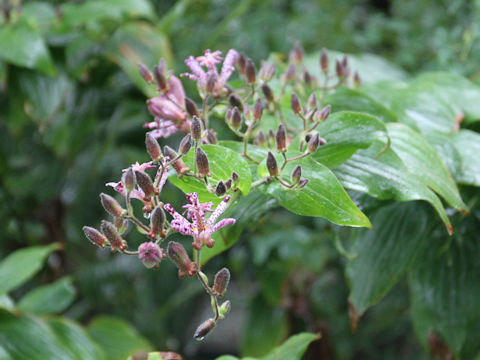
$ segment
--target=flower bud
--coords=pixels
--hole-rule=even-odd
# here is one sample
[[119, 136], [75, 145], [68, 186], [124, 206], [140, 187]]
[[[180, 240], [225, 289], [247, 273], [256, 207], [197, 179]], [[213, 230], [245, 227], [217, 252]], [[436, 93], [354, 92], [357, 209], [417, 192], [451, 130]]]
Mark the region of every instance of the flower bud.
[[225, 183], [225, 188], [226, 186], [227, 191], [231, 189], [232, 185], [232, 179], [228, 179]]
[[86, 226], [84, 226], [83, 229], [85, 236], [94, 244], [104, 249], [107, 244], [108, 246], [108, 242], [107, 238], [96, 229], [92, 227]]
[[269, 151], [267, 157], [266, 161], [266, 165], [270, 175], [271, 176], [273, 177], [278, 175], [279, 174], [277, 164], [277, 162], [273, 154]]
[[191, 134], [187, 134], [182, 140], [179, 146], [179, 152], [184, 155], [186, 155], [189, 151], [191, 149], [192, 143], [192, 136]]
[[290, 100], [291, 107], [294, 113], [298, 115], [301, 111], [301, 107], [300, 102], [298, 96], [294, 93], [292, 93], [291, 98], [291, 102]]
[[252, 116], [251, 108], [250, 107], [248, 103], [245, 103], [243, 113], [246, 119], [250, 120]]
[[338, 60], [337, 59], [335, 64], [336, 74], [339, 78], [343, 77], [343, 68], [342, 63]]
[[157, 235], [162, 233], [163, 229], [166, 219], [165, 213], [163, 209], [159, 204], [158, 206], [156, 206], [151, 215], [150, 220], [150, 228], [152, 235]]
[[216, 322], [212, 319], [208, 319], [199, 326], [196, 330], [194, 334], [194, 338], [199, 341], [203, 340], [206, 335], [216, 326]]
[[108, 240], [110, 244], [112, 252], [114, 252], [118, 250], [122, 251], [126, 249], [127, 247], [126, 243], [121, 237], [114, 225], [114, 224], [105, 220], [102, 220], [101, 225], [101, 230], [103, 234]]
[[138, 186], [142, 189], [144, 193], [146, 198], [149, 198], [155, 194], [155, 188], [151, 179], [149, 175], [142, 171], [138, 170], [134, 172], [136, 173], [135, 174]]
[[309, 98], [307, 104], [308, 108], [310, 111], [316, 108], [317, 104], [317, 99], [315, 93], [312, 93]]
[[291, 59], [296, 62], [301, 62], [303, 58], [304, 51], [302, 46], [301, 46], [300, 42], [297, 41], [294, 46], [293, 50], [291, 52]]
[[261, 67], [259, 71], [259, 76], [262, 80], [266, 81], [270, 81], [273, 77], [275, 73], [276, 69], [275, 64], [270, 62], [262, 61], [262, 63]]
[[238, 129], [241, 127], [242, 123], [242, 117], [240, 111], [237, 107], [234, 107], [232, 113], [231, 124], [232, 128], [237, 129]]
[[148, 83], [151, 83], [153, 80], [153, 76], [149, 69], [144, 65], [144, 64], [140, 63], [138, 65], [138, 70], [143, 79]]
[[218, 141], [217, 140], [216, 132], [213, 130], [212, 129], [208, 129], [206, 133], [206, 137], [209, 144], [217, 144]]
[[239, 177], [238, 172], [237, 174], [234, 170], [231, 175], [231, 178], [234, 185], [237, 186], [239, 183]]
[[200, 177], [209, 176], [211, 175], [209, 168], [209, 163], [208, 158], [204, 151], [199, 147], [196, 150], [195, 156], [195, 160], [198, 168], [199, 174]]
[[248, 59], [246, 63], [245, 74], [246, 72], [247, 81], [249, 85], [251, 85], [255, 84], [256, 80], [256, 69], [254, 64], [252, 60], [250, 59]]
[[294, 64], [290, 64], [287, 69], [285, 73], [284, 77], [286, 81], [290, 81], [294, 79], [295, 77], [296, 72], [296, 68]]
[[153, 74], [159, 90], [165, 91], [167, 88], [167, 83], [165, 75], [163, 66], [161, 65], [157, 65], [159, 66], [155, 66], [154, 69]]
[[123, 235], [127, 229], [128, 227], [128, 219], [126, 219], [123, 217], [115, 217], [114, 220], [114, 225], [117, 229], [120, 235]]
[[126, 210], [122, 208], [120, 204], [111, 196], [101, 192], [100, 196], [102, 205], [107, 212], [114, 216], [119, 217], [123, 216], [126, 212]]
[[158, 142], [150, 133], [146, 133], [145, 141], [146, 147], [148, 153], [151, 157], [154, 162], [158, 161], [162, 156], [162, 154], [160, 146]]
[[327, 73], [328, 71], [329, 66], [328, 61], [328, 57], [327, 50], [324, 48], [322, 48], [321, 52], [320, 61], [320, 65], [322, 72]]
[[227, 189], [224, 182], [220, 180], [217, 184], [215, 190], [215, 194], [219, 197], [223, 196], [226, 193]]
[[[190, 170], [181, 159], [177, 159], [172, 165], [173, 167], [176, 171], [179, 177], [183, 176], [182, 175]], [[164, 152], [167, 157], [171, 160], [175, 159], [176, 158], [178, 154], [171, 148], [169, 146], [165, 146], [164, 148]]]
[[218, 310], [218, 312], [221, 318], [223, 319], [230, 311], [231, 306], [230, 301], [231, 300], [226, 300], [228, 301], [224, 301]]
[[244, 54], [242, 53], [241, 52], [237, 58], [237, 61], [239, 74], [243, 75], [245, 74], [246, 64], [246, 58]]
[[194, 276], [197, 270], [196, 268], [196, 264], [191, 261], [183, 246], [179, 242], [170, 241], [167, 248], [167, 252], [168, 256], [175, 264], [179, 270], [179, 277], [182, 278], [187, 274], [190, 276]]
[[281, 124], [280, 124], [276, 134], [276, 138], [277, 150], [279, 152], [283, 152], [287, 150], [286, 143], [286, 136], [285, 127]]
[[362, 83], [361, 79], [357, 71], [355, 71], [354, 76], [354, 84], [356, 87], [360, 87]]
[[185, 107], [188, 114], [193, 117], [193, 116], [200, 117], [197, 107], [194, 101], [186, 97], [185, 100]]
[[268, 102], [272, 102], [274, 101], [274, 97], [273, 93], [271, 89], [267, 84], [263, 84], [261, 88], [262, 91], [264, 95]]
[[320, 114], [319, 114], [322, 121], [326, 120], [330, 114], [331, 110], [331, 105], [327, 105], [322, 109], [320, 110]]
[[223, 296], [227, 289], [230, 279], [230, 273], [228, 269], [227, 268], [223, 268], [216, 274], [214, 280], [214, 284], [211, 290], [219, 296]]
[[311, 86], [312, 82], [312, 77], [309, 71], [305, 68], [303, 70], [303, 80], [307, 86]]
[[322, 145], [326, 144], [326, 141], [317, 134], [319, 133], [317, 133], [309, 140], [308, 145], [308, 151], [311, 153], [315, 152], [318, 147]]
[[232, 118], [233, 111], [232, 108], [228, 108], [226, 111], [225, 116], [225, 120], [227, 124], [229, 124]]
[[292, 172], [291, 175], [291, 182], [295, 184], [299, 182], [301, 177], [302, 171], [300, 164], [299, 166], [298, 164]]
[[217, 80], [217, 76], [213, 73], [211, 74], [210, 74], [207, 80], [206, 87], [206, 92], [208, 93], [212, 93], [215, 88], [215, 87]]
[[269, 129], [268, 136], [268, 146], [269, 148], [274, 146], [276, 142], [276, 136], [272, 129]]
[[258, 146], [263, 147], [263, 148], [267, 147], [266, 137], [265, 136], [264, 132], [260, 130], [258, 134], [257, 133], [257, 138]]
[[144, 265], [148, 268], [158, 268], [159, 264], [164, 256], [164, 252], [156, 243], [152, 242], [145, 242], [140, 245], [138, 249], [139, 254], [139, 258]]
[[260, 121], [262, 117], [263, 111], [263, 105], [259, 97], [255, 102], [254, 107], [254, 111], [253, 116], [256, 121]]
[[192, 138], [197, 141], [201, 139], [203, 130], [202, 122], [200, 118], [195, 116], [194, 116], [191, 122], [191, 127], [190, 127]]
[[236, 94], [232, 93], [231, 93], [228, 99], [229, 103], [230, 103], [231, 107], [236, 107], [240, 109], [240, 111], [243, 111], [243, 104], [241, 100]]
[[307, 184], [310, 181], [307, 179], [304, 179], [300, 180], [300, 181], [298, 185], [298, 188], [304, 188]]

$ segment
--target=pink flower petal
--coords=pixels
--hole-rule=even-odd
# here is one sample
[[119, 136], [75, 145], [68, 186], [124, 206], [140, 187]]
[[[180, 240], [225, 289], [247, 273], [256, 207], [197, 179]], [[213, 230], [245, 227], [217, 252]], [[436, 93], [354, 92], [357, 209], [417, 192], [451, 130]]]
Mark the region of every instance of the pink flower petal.
[[230, 196], [228, 194], [217, 207], [215, 210], [210, 216], [207, 222], [207, 225], [210, 227], [214, 226], [213, 225], [221, 214], [224, 212], [227, 206], [228, 201], [230, 200]]
[[212, 234], [217, 231], [223, 227], [231, 224], [235, 224], [236, 220], [232, 218], [225, 218], [227, 219], [223, 219], [216, 224], [212, 227], [208, 229], [208, 231], [211, 235]]

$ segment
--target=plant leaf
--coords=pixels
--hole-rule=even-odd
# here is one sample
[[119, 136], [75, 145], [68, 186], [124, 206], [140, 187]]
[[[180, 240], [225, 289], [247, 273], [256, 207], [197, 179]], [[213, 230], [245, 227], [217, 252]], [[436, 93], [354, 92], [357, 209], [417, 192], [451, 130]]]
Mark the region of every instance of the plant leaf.
[[453, 144], [461, 157], [461, 166], [456, 176], [456, 180], [460, 183], [469, 185], [480, 186], [480, 134], [469, 130], [463, 130], [463, 129], [453, 135], [452, 138]]

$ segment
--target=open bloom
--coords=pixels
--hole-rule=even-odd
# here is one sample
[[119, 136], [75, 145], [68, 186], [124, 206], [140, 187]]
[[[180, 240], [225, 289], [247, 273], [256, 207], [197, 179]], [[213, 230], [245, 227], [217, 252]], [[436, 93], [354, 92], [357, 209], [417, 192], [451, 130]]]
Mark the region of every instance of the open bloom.
[[184, 108], [185, 100], [185, 93], [182, 85], [179, 79], [172, 75], [168, 81], [168, 89], [166, 93], [150, 99], [147, 102], [148, 108], [151, 114], [155, 117], [153, 122], [146, 123], [144, 127], [152, 130], [150, 133], [156, 138], [167, 137], [178, 131], [189, 131], [189, 121], [187, 121], [187, 114]]
[[[226, 225], [234, 224], [236, 220], [232, 218], [223, 219], [216, 223], [216, 221], [225, 210], [230, 199], [230, 195], [225, 197], [215, 210], [212, 209], [213, 203], [209, 202], [201, 204], [196, 193], [185, 194], [189, 203], [183, 207], [186, 209], [187, 219], [176, 211], [170, 204], [165, 204], [164, 209], [171, 214], [174, 218], [171, 223], [172, 228], [176, 230], [182, 234], [194, 237], [193, 247], [198, 250], [205, 244], [208, 247], [213, 247], [214, 241], [211, 237], [212, 234]], [[208, 219], [204, 219], [207, 212], [212, 212]], [[187, 221], [191, 218], [192, 222]]]
[[202, 92], [206, 92], [207, 83], [208, 79], [213, 76], [215, 79], [215, 84], [212, 92], [214, 97], [221, 96], [228, 79], [234, 71], [234, 65], [237, 61], [238, 55], [237, 51], [230, 49], [227, 54], [223, 63], [220, 73], [219, 74], [217, 69], [216, 64], [220, 63], [223, 58], [220, 57], [221, 51], [216, 51], [212, 52], [209, 50], [205, 50], [204, 56], [195, 57], [191, 56], [185, 60], [186, 65], [191, 71], [191, 73], [180, 74], [197, 82], [197, 86]]

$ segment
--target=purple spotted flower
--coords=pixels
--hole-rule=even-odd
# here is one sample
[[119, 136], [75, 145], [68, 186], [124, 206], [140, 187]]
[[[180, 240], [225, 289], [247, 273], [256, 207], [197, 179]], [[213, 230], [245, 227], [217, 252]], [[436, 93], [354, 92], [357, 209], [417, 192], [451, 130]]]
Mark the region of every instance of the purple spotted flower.
[[[194, 237], [193, 247], [198, 250], [205, 244], [208, 247], [213, 247], [215, 241], [210, 237], [214, 232], [227, 225], [234, 224], [236, 220], [232, 218], [223, 219], [216, 223], [216, 221], [225, 210], [230, 197], [227, 195], [214, 211], [212, 208], [213, 203], [200, 203], [197, 193], [186, 194], [189, 204], [182, 206], [186, 209], [187, 219], [181, 215], [169, 204], [165, 204], [164, 209], [171, 214], [174, 218], [171, 223], [172, 228], [176, 230], [182, 234]], [[212, 214], [205, 220], [205, 216], [208, 211]], [[191, 218], [192, 222], [187, 221]]]
[[220, 73], [219, 74], [216, 65], [224, 59], [220, 57], [221, 52], [217, 51], [211, 52], [210, 50], [206, 50], [203, 56], [195, 57], [191, 56], [185, 60], [185, 63], [192, 73], [184, 73], [180, 76], [185, 76], [197, 82], [197, 85], [201, 92], [205, 92], [207, 87], [208, 80], [213, 76], [215, 79], [215, 84], [212, 93], [214, 97], [218, 97], [224, 94], [225, 85], [228, 79], [234, 71], [234, 64], [237, 62], [238, 54], [236, 50], [230, 49], [225, 57]]
[[152, 268], [157, 267], [161, 260], [166, 257], [166, 255], [163, 250], [156, 243], [152, 242], [145, 242], [140, 245], [138, 249], [139, 254], [139, 258], [142, 262], [147, 268]]

